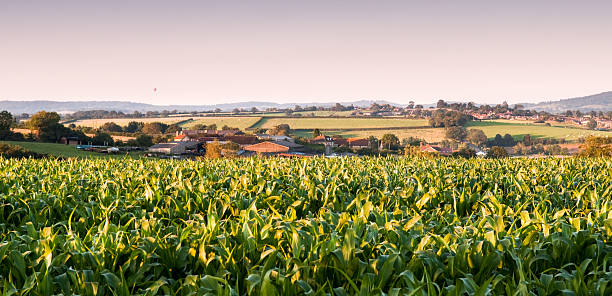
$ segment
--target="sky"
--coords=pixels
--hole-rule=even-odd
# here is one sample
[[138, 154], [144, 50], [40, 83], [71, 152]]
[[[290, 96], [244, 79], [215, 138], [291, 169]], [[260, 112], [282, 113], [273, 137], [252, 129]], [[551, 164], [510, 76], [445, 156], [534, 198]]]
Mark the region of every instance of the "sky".
[[612, 1], [521, 0], [509, 1], [390, 1], [330, 0], [284, 1], [182, 1], [132, 0], [128, 1], [0, 0], [0, 100], [122, 100], [158, 104], [211, 104], [246, 101], [295, 102], [342, 102], [365, 99], [385, 100], [400, 103], [430, 103], [438, 100], [498, 103], [505, 100], [511, 103], [536, 102], [588, 95], [612, 90]]

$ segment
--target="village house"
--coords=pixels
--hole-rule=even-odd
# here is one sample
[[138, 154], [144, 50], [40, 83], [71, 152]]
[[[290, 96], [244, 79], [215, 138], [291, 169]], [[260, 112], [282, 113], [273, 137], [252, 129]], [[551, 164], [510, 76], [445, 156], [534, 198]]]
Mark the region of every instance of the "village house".
[[448, 156], [452, 154], [452, 152], [453, 152], [451, 148], [445, 148], [437, 146], [433, 146], [428, 144], [426, 145], [421, 145], [419, 150], [423, 153], [431, 153], [440, 155], [444, 156]]
[[369, 147], [369, 140], [365, 138], [337, 138], [333, 139], [334, 144], [339, 147], [348, 147], [354, 149], [370, 148]]

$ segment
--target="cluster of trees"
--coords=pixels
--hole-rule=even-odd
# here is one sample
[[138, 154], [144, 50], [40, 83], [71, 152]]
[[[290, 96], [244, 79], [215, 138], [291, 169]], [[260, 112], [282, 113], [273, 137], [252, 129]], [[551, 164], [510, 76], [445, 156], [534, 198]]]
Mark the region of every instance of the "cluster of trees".
[[469, 121], [471, 120], [471, 116], [458, 111], [448, 110], [439, 109], [434, 112], [429, 120], [429, 125], [433, 127], [442, 127], [461, 126], [465, 125]]
[[136, 111], [132, 113], [125, 113], [121, 111], [94, 110], [93, 110], [89, 110], [85, 111], [78, 111], [71, 114], [65, 115], [64, 119], [67, 120], [97, 119], [114, 118], [141, 118], [162, 117], [166, 117], [171, 115], [188, 113], [194, 115], [195, 115], [199, 112], [188, 112], [180, 111], [176, 110], [150, 111], [143, 113]]
[[275, 126], [267, 131], [268, 134], [272, 135], [287, 136], [291, 133], [291, 129], [289, 125], [287, 124], [282, 124]]
[[499, 146], [500, 147], [510, 147], [515, 146], [517, 142], [510, 134], [506, 134], [502, 137], [500, 134], [496, 134], [495, 138], [489, 141], [488, 144], [489, 147]]
[[488, 139], [486, 135], [482, 130], [478, 129], [472, 129], [468, 130], [462, 126], [451, 126], [446, 128], [445, 129], [445, 134], [446, 138], [458, 142], [462, 142], [467, 141], [477, 146], [482, 147], [487, 143]]
[[[83, 131], [67, 127], [60, 123], [60, 115], [55, 112], [40, 111], [32, 116], [25, 124], [27, 128], [37, 132], [36, 140], [42, 142], [58, 143], [62, 138], [75, 138], [84, 143], [90, 143], [94, 145], [105, 145], [132, 146], [147, 147], [153, 145], [153, 141], [164, 141], [161, 139], [156, 139], [151, 136], [145, 134], [141, 134], [137, 137], [125, 143], [121, 142], [115, 142], [112, 137], [106, 132], [123, 132], [127, 131], [140, 132], [155, 131], [154, 134], [161, 129], [165, 132], [169, 130], [171, 126], [157, 123], [145, 124], [138, 122], [131, 122], [125, 127], [121, 127], [113, 123], [106, 124], [96, 131], [94, 137], [88, 137]], [[11, 129], [17, 125], [15, 118], [8, 111], [2, 111], [0, 114], [0, 140], [22, 141], [27, 140], [34, 140], [34, 138], [26, 139], [22, 134], [12, 132]]]
[[237, 153], [240, 149], [240, 145], [230, 142], [226, 143], [222, 143], [215, 141], [205, 145], [206, 152], [205, 155], [208, 158], [219, 158], [223, 157], [228, 158], [232, 158], [237, 157]]
[[90, 139], [81, 131], [69, 128], [60, 123], [60, 117], [58, 113], [52, 112], [40, 111], [32, 116], [26, 123], [27, 128], [38, 131], [37, 137], [40, 142], [59, 142], [62, 137], [66, 137], [77, 138], [81, 141], [85, 142]]
[[215, 124], [206, 125], [204, 124], [196, 124], [192, 126], [191, 129], [196, 130], [217, 130], [217, 125]]
[[541, 154], [548, 155], [569, 155], [569, 150], [557, 144], [549, 145], [536, 144], [530, 145], [525, 145], [524, 142], [518, 142], [514, 147], [514, 154], [521, 155]]
[[537, 114], [537, 111], [525, 110], [523, 105], [517, 104], [512, 107], [505, 101], [501, 104], [493, 106], [485, 104], [483, 105], [477, 105], [472, 102], [464, 103], [460, 102], [452, 103], [448, 103], [443, 100], [439, 100], [436, 105], [437, 108], [449, 109], [456, 110], [462, 112], [497, 113], [502, 113], [511, 112], [518, 115], [528, 115]]
[[7, 111], [2, 111], [0, 114], [0, 140], [21, 141], [25, 140], [25, 138], [22, 134], [18, 133], [14, 133], [11, 129], [17, 125], [16, 117], [15, 119], [12, 114]]
[[123, 127], [113, 122], [107, 122], [103, 124], [99, 129], [104, 132], [115, 133], [142, 133], [154, 135], [157, 134], [174, 133], [183, 129], [179, 125], [173, 124], [169, 125], [164, 123], [158, 122], [151, 122], [145, 123], [141, 122], [131, 121], [127, 125]]
[[592, 136], [585, 139], [584, 150], [578, 155], [586, 157], [612, 157], [612, 137], [600, 137]]
[[562, 114], [566, 115], [566, 116], [579, 118], [583, 116], [588, 115], [592, 117], [593, 118], [595, 117], [603, 119], [612, 119], [612, 111], [605, 112], [601, 111], [580, 112], [582, 111], [579, 110], [568, 110]]

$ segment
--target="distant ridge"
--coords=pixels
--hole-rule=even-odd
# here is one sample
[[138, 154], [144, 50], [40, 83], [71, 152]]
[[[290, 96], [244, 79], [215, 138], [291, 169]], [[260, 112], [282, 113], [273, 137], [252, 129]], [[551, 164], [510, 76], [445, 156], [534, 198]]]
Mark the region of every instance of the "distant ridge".
[[[6, 110], [14, 114], [26, 113], [31, 114], [43, 110], [64, 113], [71, 113], [77, 111], [97, 110], [116, 111], [131, 113], [135, 111], [144, 112], [152, 111], [175, 110], [188, 112], [213, 110], [218, 108], [224, 111], [230, 111], [235, 108], [248, 109], [255, 107], [261, 110], [268, 108], [292, 108], [298, 105], [303, 106], [317, 106], [328, 107], [333, 105], [337, 102], [317, 103], [277, 103], [262, 101], [252, 101], [207, 105], [157, 105], [124, 101], [54, 101], [48, 100], [26, 101], [13, 101], [5, 100], [0, 102], [0, 110]], [[522, 104], [526, 109], [556, 113], [560, 113], [569, 110], [579, 110], [583, 112], [596, 111], [612, 111], [612, 91], [581, 97], [536, 103], [526, 103]], [[367, 107], [373, 103], [386, 104], [402, 107], [406, 105], [380, 100], [358, 100], [349, 102], [339, 102], [344, 105], [353, 105], [357, 107]], [[435, 106], [435, 103], [423, 105], [426, 107]]]
[[560, 113], [569, 110], [580, 110], [581, 112], [598, 111], [612, 111], [612, 91], [581, 97], [567, 99], [563, 99], [558, 101], [543, 102], [535, 104], [523, 104], [526, 109], [549, 112], [552, 113]]
[[[224, 111], [230, 111], [235, 108], [242, 108], [249, 109], [255, 107], [261, 110], [268, 108], [292, 108], [298, 105], [303, 107], [308, 106], [317, 106], [327, 107], [332, 106], [337, 102], [323, 103], [285, 103], [281, 104], [272, 102], [254, 101], [208, 105], [157, 105], [124, 101], [52, 101], [48, 100], [26, 101], [11, 101], [5, 100], [0, 102], [0, 110], [6, 110], [14, 114], [26, 113], [31, 114], [42, 110], [63, 113], [72, 113], [76, 111], [98, 110], [115, 111], [130, 113], [135, 111], [144, 112], [152, 111], [175, 110], [188, 112], [213, 110], [218, 108]], [[379, 104], [390, 104], [396, 106], [401, 106], [403, 105], [380, 100], [360, 100], [349, 102], [339, 102], [344, 105], [353, 105], [357, 107], [366, 107], [375, 102]]]

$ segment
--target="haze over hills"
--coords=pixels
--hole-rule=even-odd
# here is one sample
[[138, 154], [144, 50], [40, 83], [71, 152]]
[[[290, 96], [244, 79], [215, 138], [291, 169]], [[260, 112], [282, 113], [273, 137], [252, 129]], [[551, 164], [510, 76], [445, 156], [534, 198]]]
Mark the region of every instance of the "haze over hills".
[[[14, 114], [26, 113], [31, 114], [42, 110], [63, 113], [71, 113], [77, 111], [97, 110], [118, 111], [129, 113], [136, 111], [143, 112], [151, 111], [176, 110], [189, 112], [196, 111], [206, 111], [218, 108], [224, 111], [230, 111], [235, 108], [251, 109], [253, 107], [263, 110], [267, 108], [292, 108], [298, 105], [303, 106], [321, 106], [326, 107], [334, 105], [337, 102], [321, 103], [278, 103], [259, 101], [253, 101], [208, 105], [157, 105], [124, 101], [49, 101], [45, 100], [29, 101], [6, 101], [0, 101], [0, 110], [6, 110]], [[339, 102], [344, 105], [353, 105], [357, 107], [366, 107], [375, 102], [379, 104], [391, 104], [397, 106], [403, 105], [380, 100], [360, 100], [349, 102]]]
[[581, 97], [560, 100], [558, 101], [542, 102], [534, 104], [523, 104], [526, 109], [541, 111], [545, 111], [553, 113], [558, 113], [570, 110], [579, 110], [583, 112], [594, 111], [612, 111], [612, 91]]
[[[131, 113], [135, 111], [144, 112], [152, 111], [175, 110], [190, 112], [195, 111], [204, 111], [213, 110], [218, 108], [224, 111], [230, 111], [235, 108], [248, 109], [255, 107], [261, 110], [268, 108], [292, 108], [298, 105], [303, 106], [320, 106], [327, 107], [333, 105], [337, 102], [319, 103], [277, 103], [262, 101], [252, 101], [207, 105], [157, 105], [124, 101], [51, 101], [47, 100], [27, 101], [11, 101], [5, 100], [0, 102], [0, 110], [6, 110], [14, 114], [26, 113], [31, 114], [43, 110], [64, 113], [71, 113], [77, 111], [96, 110], [119, 111], [127, 113]], [[579, 110], [583, 112], [594, 111], [612, 111], [612, 91], [581, 97], [536, 103], [526, 103], [522, 104], [527, 109], [557, 113], [563, 112], [567, 110]], [[375, 102], [379, 104], [390, 104], [396, 106], [404, 106], [406, 105], [380, 100], [360, 100], [349, 102], [340, 102], [344, 105], [353, 105], [357, 107], [366, 107]], [[430, 104], [424, 104], [425, 109], [435, 105], [435, 101]]]

